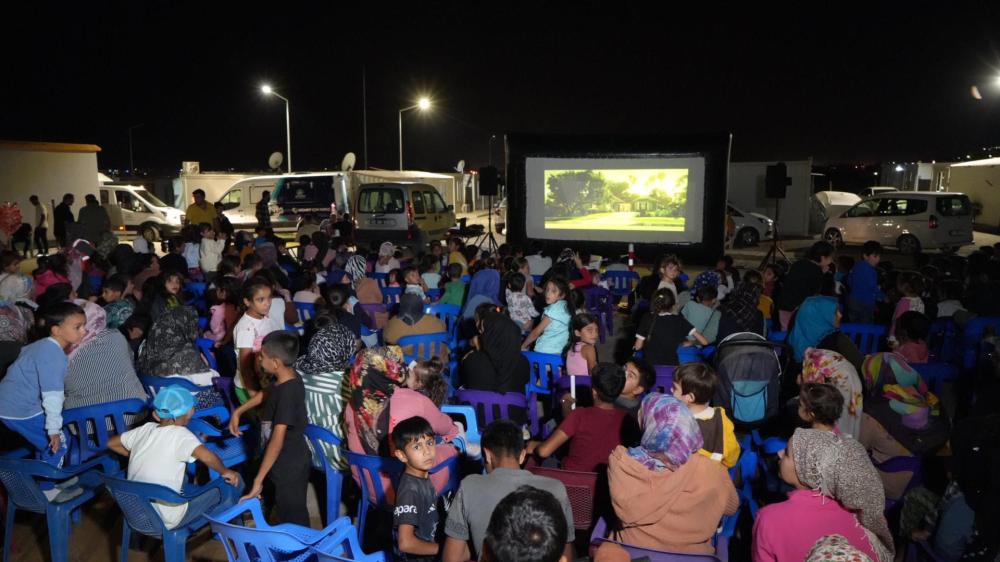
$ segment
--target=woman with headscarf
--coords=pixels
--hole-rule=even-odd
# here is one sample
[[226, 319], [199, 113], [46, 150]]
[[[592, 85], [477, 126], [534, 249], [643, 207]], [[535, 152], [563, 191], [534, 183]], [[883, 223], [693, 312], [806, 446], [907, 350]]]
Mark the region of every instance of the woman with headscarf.
[[[350, 276], [352, 290], [356, 293], [358, 290], [358, 286], [366, 277], [367, 260], [361, 255], [354, 255], [349, 258], [346, 263], [345, 268], [346, 273]], [[379, 297], [381, 300], [381, 295]]]
[[83, 308], [86, 316], [86, 334], [79, 344], [70, 351], [65, 380], [65, 409], [133, 398], [146, 399], [146, 393], [134, 370], [131, 348], [125, 338], [117, 329], [107, 329], [105, 310], [94, 303], [77, 299], [76, 303]]
[[841, 416], [836, 425], [838, 431], [843, 435], [858, 438], [861, 433], [861, 425], [863, 402], [863, 390], [861, 380], [853, 365], [840, 354], [833, 351], [816, 348], [808, 348], [805, 354], [799, 383], [814, 383], [829, 384], [837, 388], [844, 400], [844, 406]]
[[721, 341], [733, 333], [750, 332], [765, 336], [766, 332], [764, 316], [759, 307], [760, 298], [763, 290], [763, 285], [744, 279], [720, 304], [719, 309], [721, 316], [719, 322], [717, 341]]
[[787, 340], [792, 349], [795, 365], [800, 364], [807, 349], [811, 347], [833, 350], [844, 356], [859, 372], [864, 357], [850, 338], [839, 331], [842, 316], [839, 310], [837, 301], [834, 297], [822, 296], [813, 296], [805, 299], [792, 317]]
[[528, 361], [521, 352], [522, 333], [517, 325], [508, 315], [490, 309], [478, 323], [479, 335], [473, 340], [475, 348], [462, 359], [460, 367], [461, 383], [464, 388], [502, 393], [511, 392], [524, 392], [525, 385], [528, 381], [530, 368]]
[[[948, 438], [949, 426], [947, 419], [940, 415], [939, 399], [931, 392], [919, 374], [898, 354], [886, 352], [868, 356], [864, 362], [862, 373], [867, 394], [865, 401], [858, 440], [870, 453], [875, 462], [881, 463], [893, 457], [908, 456], [921, 457], [932, 454], [945, 444]], [[880, 472], [887, 497], [894, 499], [901, 499], [912, 476], [912, 472]]]
[[16, 360], [22, 347], [27, 343], [30, 332], [34, 325], [34, 313], [39, 307], [31, 298], [33, 287], [32, 278], [22, 273], [4, 274], [0, 282], [0, 376], [6, 372], [7, 367]]
[[[345, 404], [349, 398], [346, 392], [347, 386], [344, 382], [344, 374], [349, 366], [349, 361], [356, 348], [354, 335], [345, 325], [331, 321], [316, 332], [311, 339], [305, 353], [296, 360], [294, 367], [303, 381], [306, 392], [306, 406], [309, 422], [328, 429], [343, 441], [346, 435], [343, 424], [343, 413]], [[323, 448], [327, 456], [337, 468], [347, 468], [339, 446], [328, 445], [324, 443]]]
[[[414, 294], [402, 294], [400, 301], [398, 315], [388, 321], [383, 332], [383, 341], [393, 345], [397, 344], [402, 337], [414, 335], [421, 335], [446, 332], [447, 328], [441, 320], [433, 315], [425, 314], [425, 304], [422, 298]], [[447, 364], [448, 358], [446, 346], [442, 346], [441, 357], [442, 362]], [[407, 354], [411, 354], [416, 350], [406, 349]]]
[[474, 320], [476, 308], [481, 304], [488, 303], [499, 306], [499, 296], [501, 287], [499, 272], [493, 269], [485, 269], [476, 273], [471, 279], [467, 293], [466, 300], [461, 312], [462, 321]]
[[395, 245], [391, 242], [388, 241], [381, 244], [378, 251], [378, 257], [374, 270], [378, 273], [387, 273], [395, 269], [400, 269], [400, 262], [394, 257], [395, 249]]
[[850, 544], [878, 562], [892, 562], [894, 549], [893, 540], [884, 516], [885, 498], [880, 480], [864, 448], [854, 439], [823, 430], [798, 428], [779, 457], [780, 478], [794, 488], [786, 501], [766, 506], [759, 511], [754, 525], [753, 558], [755, 562], [794, 560], [804, 560], [817, 541], [824, 536], [835, 533], [845, 536]]
[[834, 534], [825, 536], [817, 541], [807, 555], [806, 562], [873, 562], [871, 558], [863, 552], [854, 547], [843, 535]]
[[685, 404], [671, 395], [652, 393], [643, 398], [638, 417], [643, 431], [639, 447], [618, 446], [609, 457], [608, 475], [612, 504], [623, 527], [616, 540], [641, 547], [685, 553], [715, 554], [711, 541], [723, 515], [735, 514], [739, 504], [736, 491], [726, 469], [719, 463], [696, 453], [703, 445], [701, 432], [697, 423]]
[[389, 314], [377, 281], [371, 278], [362, 277], [356, 284], [356, 297], [358, 302], [355, 306], [355, 314], [371, 330], [383, 329], [389, 320]]
[[[155, 320], [139, 354], [137, 368], [139, 375], [166, 377], [181, 377], [198, 386], [211, 387], [213, 378], [220, 375], [207, 365], [195, 343], [199, 333], [197, 322], [197, 315], [193, 307], [184, 305], [168, 310]], [[198, 394], [198, 408], [216, 404], [222, 400], [215, 390], [207, 390]]]

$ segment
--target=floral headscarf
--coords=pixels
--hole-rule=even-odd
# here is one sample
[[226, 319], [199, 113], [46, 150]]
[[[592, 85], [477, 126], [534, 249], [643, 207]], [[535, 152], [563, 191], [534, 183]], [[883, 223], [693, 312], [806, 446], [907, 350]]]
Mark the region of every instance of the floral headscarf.
[[863, 402], [863, 390], [861, 381], [853, 365], [842, 355], [833, 351], [815, 348], [807, 348], [803, 362], [802, 383], [819, 383], [830, 384], [837, 388], [844, 399], [844, 408], [840, 418], [837, 423], [837, 427], [841, 433], [858, 438], [860, 434], [860, 430]]
[[853, 438], [841, 436], [828, 431], [798, 428], [789, 443], [797, 477], [803, 485], [827, 497], [837, 500], [846, 508], [855, 513], [881, 562], [893, 561], [894, 543], [884, 515], [885, 499], [883, 484], [864, 447]]
[[842, 535], [836, 534], [825, 536], [819, 539], [807, 555], [806, 562], [824, 562], [828, 561], [837, 562], [872, 562], [869, 556], [856, 548]]
[[404, 361], [402, 350], [399, 346], [386, 346], [366, 349], [359, 353], [351, 370], [348, 385], [359, 439], [367, 454], [379, 454], [381, 444], [388, 435], [388, 411], [389, 399], [396, 390], [404, 384], [408, 371]]
[[355, 348], [355, 337], [349, 328], [338, 322], [333, 322], [320, 329], [310, 340], [306, 354], [298, 358], [295, 363], [295, 369], [304, 373], [328, 373], [347, 370], [348, 362]]
[[937, 416], [940, 412], [939, 400], [928, 388], [924, 380], [899, 354], [884, 352], [867, 356], [862, 366], [863, 374], [869, 395], [882, 397], [888, 400], [893, 411], [903, 416], [912, 415], [924, 417], [929, 414]]
[[629, 448], [628, 454], [651, 471], [676, 470], [686, 462], [690, 456], [703, 447], [703, 440], [700, 428], [685, 404], [669, 394], [651, 393], [644, 398], [640, 407], [639, 416], [643, 430], [640, 446]]
[[94, 303], [81, 299], [77, 299], [75, 303], [83, 308], [86, 319], [86, 333], [79, 343], [72, 348], [68, 355], [71, 360], [82, 347], [96, 339], [100, 332], [104, 331], [107, 327], [105, 310], [100, 306]]

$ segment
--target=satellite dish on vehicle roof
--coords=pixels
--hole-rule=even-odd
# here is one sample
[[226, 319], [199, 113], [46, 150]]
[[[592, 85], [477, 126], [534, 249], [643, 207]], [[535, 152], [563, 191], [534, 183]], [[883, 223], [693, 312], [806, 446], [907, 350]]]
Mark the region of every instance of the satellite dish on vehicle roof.
[[458, 172], [460, 173], [464, 173], [465, 163], [464, 159], [458, 162], [454, 169]]
[[352, 152], [348, 152], [343, 158], [340, 166], [340, 170], [345, 172], [352, 171], [356, 163], [356, 155]]
[[281, 152], [276, 151], [271, 154], [268, 159], [268, 163], [269, 167], [273, 170], [278, 170], [283, 162], [283, 156]]

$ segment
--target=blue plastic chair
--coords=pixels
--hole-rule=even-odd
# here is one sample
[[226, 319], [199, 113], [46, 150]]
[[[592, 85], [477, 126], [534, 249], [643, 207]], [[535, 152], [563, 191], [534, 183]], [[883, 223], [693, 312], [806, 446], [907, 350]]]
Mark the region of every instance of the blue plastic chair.
[[953, 381], [957, 379], [959, 375], [959, 369], [951, 364], [943, 362], [932, 362], [930, 363], [915, 363], [911, 365], [922, 377], [932, 392], [939, 394], [944, 383]]
[[[226, 425], [228, 418], [228, 413], [221, 407], [214, 407], [197, 413], [188, 423], [188, 427], [202, 442], [206, 448], [216, 454], [225, 467], [231, 468], [246, 462], [252, 455], [251, 440], [230, 434]], [[197, 463], [188, 463], [188, 472], [192, 477], [196, 475]], [[227, 420], [219, 422], [220, 426], [211, 423], [212, 417], [221, 420], [224, 414]], [[250, 430], [250, 425], [243, 425], [240, 430], [244, 432]], [[209, 468], [209, 474], [213, 478], [219, 475]]]
[[588, 311], [598, 317], [599, 337], [600, 343], [604, 343], [607, 335], [614, 335], [614, 305], [612, 301], [613, 296], [609, 290], [599, 286], [591, 286], [583, 289], [585, 300], [585, 306]]
[[960, 351], [961, 360], [961, 364], [964, 368], [969, 369], [975, 367], [978, 356], [979, 348], [979, 344], [982, 340], [988, 327], [992, 328], [994, 332], [1000, 334], [1000, 317], [978, 317], [969, 321], [964, 328]]
[[668, 394], [672, 393], [673, 372], [676, 367], [668, 365], [654, 365], [656, 380], [654, 389], [646, 389], [650, 391], [658, 392]]
[[470, 405], [476, 413], [477, 419], [480, 425], [485, 426], [490, 424], [496, 419], [513, 419], [511, 408], [517, 408], [526, 410], [526, 415], [529, 422], [532, 435], [539, 435], [540, 427], [534, 395], [527, 395], [513, 392], [499, 393], [487, 391], [464, 389], [460, 388], [456, 392], [456, 399], [459, 403]]
[[443, 293], [442, 289], [436, 288], [428, 288], [426, 295], [433, 303], [440, 299]]
[[780, 343], [784, 343], [787, 339], [788, 333], [785, 331], [773, 331], [768, 333], [768, 340], [773, 342]]
[[397, 343], [404, 351], [404, 359], [408, 362], [414, 360], [428, 360], [433, 357], [437, 357], [441, 358], [447, 362], [449, 355], [449, 351], [448, 346], [450, 338], [448, 332], [438, 332], [429, 334], [405, 336], [400, 338]]
[[460, 280], [462, 283], [469, 284], [471, 281], [472, 276], [467, 274], [461, 277]]
[[[293, 524], [269, 525], [263, 515], [259, 500], [254, 497], [223, 509], [217, 510], [205, 516], [217, 538], [223, 543], [229, 562], [273, 562], [291, 560], [312, 560], [310, 548], [333, 536], [346, 527], [350, 527], [350, 519], [345, 517], [337, 519], [325, 528], [317, 530]], [[245, 518], [250, 515], [250, 525], [245, 524]]]
[[[50, 547], [50, 554], [53, 562], [67, 562], [69, 558], [69, 542], [73, 512], [94, 498], [101, 485], [100, 473], [119, 471], [117, 462], [109, 456], [102, 455], [70, 468], [59, 469], [42, 460], [19, 458], [0, 458], [0, 480], [7, 491], [3, 552], [3, 562], [9, 561], [16, 510], [45, 514]], [[62, 502], [51, 502], [42, 491], [39, 480], [58, 483], [75, 477], [79, 480], [67, 489], [75, 488], [83, 490], [81, 494]]]
[[311, 424], [305, 427], [304, 433], [312, 448], [312, 460], [313, 468], [324, 472], [326, 487], [326, 517], [325, 521], [329, 524], [335, 521], [340, 512], [340, 507], [343, 477], [343, 473], [335, 467], [325, 453], [323, 443], [337, 447], [342, 446], [342, 441], [328, 429]]
[[866, 355], [877, 353], [880, 340], [886, 335], [887, 331], [885, 326], [874, 324], [864, 324], [846, 323], [840, 325], [840, 331], [850, 337], [857, 346], [860, 352]]
[[195, 340], [195, 343], [208, 365], [213, 370], [218, 371], [217, 361], [215, 355], [215, 341], [208, 338], [200, 337]]
[[343, 562], [385, 562], [386, 558], [382, 551], [366, 555], [361, 548], [357, 530], [349, 524], [344, 526], [322, 541], [319, 545], [312, 548], [318, 562], [334, 561]]
[[460, 319], [461, 307], [457, 305], [443, 304], [430, 304], [425, 307], [425, 313], [430, 314], [438, 318], [446, 325], [447, 331], [451, 338], [449, 346], [452, 349], [457, 348], [457, 329]]
[[529, 361], [529, 381], [526, 387], [526, 394], [551, 394], [554, 381], [559, 379], [564, 373], [564, 363], [562, 355], [541, 353], [530, 351], [523, 351], [522, 353]]
[[185, 304], [193, 306], [199, 310], [205, 310], [206, 306], [205, 295], [207, 288], [207, 284], [203, 282], [188, 282], [183, 285], [183, 290], [191, 295], [191, 298], [187, 300]]
[[[543, 277], [543, 275], [533, 275], [535, 274], [531, 275], [533, 282], [535, 286], [539, 286], [541, 284]], [[464, 282], [464, 277], [463, 280]]]
[[446, 404], [441, 406], [441, 411], [446, 414], [452, 417], [461, 416], [463, 419], [461, 421], [465, 429], [464, 439], [461, 435], [452, 441], [458, 449], [472, 458], [478, 459], [482, 455], [469, 455], [468, 449], [468, 445], [480, 446], [481, 442], [481, 435], [475, 410], [472, 406], [466, 405], [458, 405]]
[[[162, 539], [166, 562], [182, 562], [186, 560], [186, 542], [190, 535], [208, 524], [205, 515], [214, 510], [230, 506], [238, 500], [241, 489], [228, 485], [220, 477], [201, 487], [190, 487], [179, 493], [161, 485], [127, 480], [120, 476], [103, 476], [104, 484], [121, 509], [124, 519], [122, 527], [121, 562], [127, 562], [132, 531], [149, 536]], [[188, 503], [187, 510], [183, 519], [174, 529], [167, 529], [161, 517], [151, 504], [155, 501], [170, 503]]]
[[111, 436], [120, 434], [131, 429], [126, 416], [138, 416], [146, 412], [146, 401], [139, 399], [129, 399], [67, 409], [63, 411], [64, 434], [68, 440], [68, 453], [66, 457], [67, 466], [71, 466], [81, 464], [108, 452], [107, 443]]
[[930, 328], [928, 338], [928, 346], [930, 354], [937, 361], [952, 363], [956, 358], [958, 342], [958, 329], [953, 319], [949, 317], [947, 318], [939, 318], [933, 321]]
[[387, 273], [372, 272], [365, 275], [368, 277], [376, 280], [378, 284], [380, 289], [385, 289], [387, 285]]
[[316, 308], [315, 304], [311, 303], [295, 302], [294, 304], [297, 311], [300, 322], [304, 323], [316, 317]]
[[403, 287], [385, 287], [381, 289], [383, 296], [383, 303], [391, 309], [399, 304], [403, 291]]
[[[358, 507], [358, 532], [363, 537], [367, 513], [369, 508], [392, 510], [392, 505], [387, 502], [386, 491], [383, 487], [381, 475], [386, 475], [392, 484], [396, 485], [404, 469], [404, 464], [394, 458], [366, 455], [346, 451], [348, 462], [356, 480], [363, 489]], [[433, 467], [429, 472], [432, 475], [444, 469], [448, 470], [449, 480], [444, 489], [437, 491], [438, 496], [458, 491], [459, 479], [457, 467], [458, 456], [456, 455]]]
[[[223, 405], [224, 401], [214, 386], [199, 386], [182, 377], [164, 377], [144, 375], [139, 375], [139, 379], [149, 397], [149, 404], [162, 388], [174, 385], [182, 387], [192, 393], [196, 398], [195, 410], [196, 414], [202, 410], [212, 407]], [[224, 419], [220, 420], [221, 424], [228, 421], [228, 412]]]
[[602, 274], [602, 279], [608, 283], [608, 289], [618, 302], [623, 297], [628, 298], [630, 308], [634, 297], [634, 288], [641, 278], [636, 271], [620, 271], [612, 270], [606, 271]]
[[200, 333], [208, 329], [210, 324], [210, 318], [203, 316], [199, 316], [197, 320], [198, 329]]

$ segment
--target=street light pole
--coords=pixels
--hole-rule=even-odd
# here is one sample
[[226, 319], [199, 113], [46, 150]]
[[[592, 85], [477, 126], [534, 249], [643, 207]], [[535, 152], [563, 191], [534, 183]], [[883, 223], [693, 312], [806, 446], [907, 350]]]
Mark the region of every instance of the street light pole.
[[291, 137], [290, 130], [290, 104], [289, 100], [275, 91], [268, 85], [262, 85], [261, 90], [264, 94], [273, 95], [285, 102], [286, 116], [286, 136], [287, 148], [286, 150], [288, 173], [292, 173]]
[[398, 129], [399, 151], [399, 170], [403, 171], [403, 154], [402, 131], [402, 118], [404, 112], [415, 109], [419, 109], [422, 111], [426, 110], [430, 107], [431, 103], [428, 98], [421, 98], [417, 104], [405, 107], [399, 110], [398, 115]]

